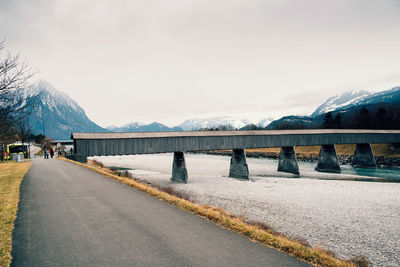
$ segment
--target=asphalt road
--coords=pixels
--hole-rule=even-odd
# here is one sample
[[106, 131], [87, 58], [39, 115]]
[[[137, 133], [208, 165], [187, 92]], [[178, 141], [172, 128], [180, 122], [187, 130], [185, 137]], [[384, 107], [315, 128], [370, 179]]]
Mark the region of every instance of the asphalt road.
[[21, 199], [13, 235], [12, 266], [307, 266], [309, 265], [285, 254], [253, 242], [242, 236], [219, 227], [213, 223], [172, 206], [133, 188], [119, 183], [80, 166], [54, 159], [34, 159], [33, 164], [23, 181], [21, 187]]

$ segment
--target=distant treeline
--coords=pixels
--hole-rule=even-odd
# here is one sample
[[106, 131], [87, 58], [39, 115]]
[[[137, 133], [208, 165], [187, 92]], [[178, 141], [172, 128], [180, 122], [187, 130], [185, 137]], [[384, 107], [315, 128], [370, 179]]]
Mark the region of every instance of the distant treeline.
[[338, 129], [342, 128], [351, 129], [400, 129], [400, 106], [380, 107], [376, 107], [371, 111], [366, 107], [364, 106], [356, 112], [348, 115], [339, 113], [333, 114], [329, 112], [324, 115], [323, 121], [320, 128], [329, 128]]

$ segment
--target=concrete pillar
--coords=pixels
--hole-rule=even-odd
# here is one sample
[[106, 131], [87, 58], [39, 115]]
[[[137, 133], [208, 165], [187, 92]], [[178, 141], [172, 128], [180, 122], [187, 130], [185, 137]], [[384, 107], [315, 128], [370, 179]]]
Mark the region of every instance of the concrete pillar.
[[230, 165], [229, 177], [245, 179], [249, 180], [249, 175], [248, 166], [246, 162], [246, 157], [244, 149], [233, 149]]
[[322, 145], [320, 151], [318, 160], [316, 170], [320, 172], [329, 172], [340, 173], [341, 171], [338, 160], [336, 152], [335, 145], [333, 144], [331, 145]]
[[368, 143], [364, 143], [362, 144], [358, 144], [357, 143], [352, 162], [352, 167], [357, 167], [376, 168], [376, 164], [374, 156], [372, 152], [371, 145]]
[[293, 146], [285, 146], [287, 147], [282, 147], [280, 152], [279, 159], [278, 171], [291, 173], [295, 174], [299, 174], [299, 170], [296, 156], [295, 151]]
[[187, 176], [187, 171], [185, 163], [184, 154], [183, 152], [174, 152], [173, 164], [172, 169], [172, 175], [171, 180], [172, 182], [183, 183], [187, 183], [188, 175]]
[[83, 163], [87, 163], [87, 157], [85, 156], [77, 156], [76, 161]]
[[75, 161], [83, 163], [87, 163], [87, 156], [80, 155], [76, 154], [71, 154], [73, 155], [68, 155], [67, 158]]

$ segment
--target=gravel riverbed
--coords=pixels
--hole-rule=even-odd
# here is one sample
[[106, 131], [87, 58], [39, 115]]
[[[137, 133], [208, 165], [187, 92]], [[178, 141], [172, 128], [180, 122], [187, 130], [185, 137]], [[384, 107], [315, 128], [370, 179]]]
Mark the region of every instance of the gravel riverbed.
[[[376, 266], [400, 266], [400, 183], [384, 183], [335, 180], [345, 178], [359, 178], [360, 176], [348, 174], [325, 174], [314, 171], [314, 165], [309, 163], [299, 163], [301, 173], [300, 178], [295, 178], [293, 175], [277, 172], [277, 160], [247, 158], [250, 174], [250, 181], [228, 178], [230, 157], [222, 156], [185, 154], [189, 178], [188, 184], [174, 184], [170, 182], [172, 162], [172, 154], [119, 156], [109, 157], [94, 157], [106, 166], [115, 166], [129, 168], [135, 177], [163, 186], [170, 186], [188, 196], [197, 203], [219, 207], [252, 220], [263, 222], [271, 226], [276, 230], [291, 237], [305, 240], [313, 246], [320, 245], [343, 258], [349, 258], [364, 254]], [[394, 169], [392, 175], [400, 177], [400, 169]]]

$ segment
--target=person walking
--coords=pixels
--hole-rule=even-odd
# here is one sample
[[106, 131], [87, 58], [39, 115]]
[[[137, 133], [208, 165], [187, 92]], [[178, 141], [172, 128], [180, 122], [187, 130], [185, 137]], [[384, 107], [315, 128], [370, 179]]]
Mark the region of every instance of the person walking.
[[54, 151], [53, 148], [50, 148], [50, 155], [52, 159], [54, 155]]
[[46, 148], [44, 148], [44, 158], [47, 159], [48, 159], [48, 152]]

